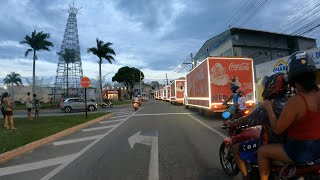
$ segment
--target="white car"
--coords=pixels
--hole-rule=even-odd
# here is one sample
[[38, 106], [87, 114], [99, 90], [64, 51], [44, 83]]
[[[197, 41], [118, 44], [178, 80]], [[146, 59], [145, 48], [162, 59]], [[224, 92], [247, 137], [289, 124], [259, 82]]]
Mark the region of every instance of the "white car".
[[[80, 98], [70, 98], [63, 100], [60, 104], [60, 108], [61, 110], [67, 112], [65, 113], [69, 113], [74, 110], [85, 110], [85, 103], [84, 99]], [[87, 101], [87, 108], [89, 111], [93, 111], [97, 109], [98, 107], [97, 102]]]

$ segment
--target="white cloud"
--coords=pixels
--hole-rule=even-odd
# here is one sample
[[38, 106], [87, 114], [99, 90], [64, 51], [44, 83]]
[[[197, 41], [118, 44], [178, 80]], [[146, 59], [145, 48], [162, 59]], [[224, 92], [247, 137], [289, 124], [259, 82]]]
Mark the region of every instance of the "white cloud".
[[19, 43], [20, 42], [10, 40], [6, 40], [4, 41], [0, 41], [0, 48], [9, 48], [7, 47], [12, 48], [24, 48], [24, 46]]

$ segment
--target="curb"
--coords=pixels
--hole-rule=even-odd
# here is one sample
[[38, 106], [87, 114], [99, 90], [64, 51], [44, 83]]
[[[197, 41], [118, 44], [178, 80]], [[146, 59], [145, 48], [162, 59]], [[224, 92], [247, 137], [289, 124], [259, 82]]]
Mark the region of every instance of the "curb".
[[87, 122], [78, 125], [62, 131], [44, 138], [38, 140], [22, 146], [7, 152], [0, 154], [0, 164], [2, 164], [21, 155], [31, 151], [42, 146], [47, 145], [47, 144], [63, 137], [67, 136], [80, 130], [84, 128], [108, 118], [114, 114], [110, 113], [106, 115], [105, 115]]

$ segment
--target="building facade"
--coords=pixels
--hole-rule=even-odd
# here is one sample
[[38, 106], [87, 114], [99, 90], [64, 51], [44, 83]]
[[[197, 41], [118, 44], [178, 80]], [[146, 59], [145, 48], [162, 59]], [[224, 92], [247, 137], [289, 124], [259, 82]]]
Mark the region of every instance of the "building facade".
[[316, 48], [316, 41], [315, 39], [299, 36], [295, 36], [289, 35], [270, 32], [247, 29], [237, 28], [232, 28], [206, 41], [197, 53], [194, 58], [195, 65], [209, 56], [233, 56], [248, 57], [254, 59], [254, 65], [256, 65], [270, 61], [279, 58], [287, 56], [298, 50], [306, 50]]

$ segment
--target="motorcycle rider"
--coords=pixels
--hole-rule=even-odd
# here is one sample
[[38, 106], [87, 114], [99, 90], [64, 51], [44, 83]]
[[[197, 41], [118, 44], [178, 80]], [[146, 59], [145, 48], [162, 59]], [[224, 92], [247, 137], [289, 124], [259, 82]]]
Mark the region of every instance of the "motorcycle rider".
[[[232, 151], [234, 155], [234, 158], [240, 171], [242, 172], [243, 179], [248, 179], [248, 174], [245, 162], [241, 160], [240, 155], [241, 147], [248, 145], [257, 145], [257, 147], [263, 144], [276, 143], [284, 142], [286, 139], [286, 135], [275, 135], [271, 130], [268, 116], [266, 110], [262, 106], [258, 106], [252, 113], [246, 117], [239, 118], [239, 119], [232, 122], [228, 122], [230, 128], [235, 128], [239, 126], [246, 125], [250, 127], [256, 126], [258, 125], [262, 125], [262, 129], [261, 131], [259, 140], [251, 140], [245, 141], [232, 145]], [[278, 73], [268, 77], [264, 77], [260, 84], [265, 88], [262, 94], [263, 99], [273, 99], [274, 101], [273, 108], [277, 116], [279, 116], [284, 106], [287, 101], [286, 95], [288, 90], [287, 87], [287, 82], [284, 73]]]
[[139, 105], [140, 101], [139, 103], [139, 99], [135, 94], [132, 99], [132, 105], [134, 105], [134, 103], [138, 103]]
[[262, 180], [267, 180], [270, 173], [270, 161], [273, 160], [281, 161], [287, 163], [304, 163], [313, 162], [320, 158], [320, 133], [319, 129], [320, 125], [320, 91], [316, 81], [316, 72], [317, 70], [314, 62], [311, 56], [304, 52], [298, 51], [290, 56], [288, 61], [287, 72], [290, 87], [295, 88], [297, 94], [289, 99], [289, 100], [281, 113], [280, 117], [276, 116], [272, 106], [272, 102], [268, 100], [263, 102], [263, 106], [267, 112], [272, 130], [276, 134], [281, 134], [284, 132], [288, 132], [288, 141], [283, 144], [270, 144], [262, 146], [258, 151], [258, 158], [260, 178]]
[[[236, 107], [238, 107], [238, 101], [239, 97], [237, 91], [239, 88], [239, 86], [232, 84], [230, 88], [230, 89], [232, 92], [232, 93], [227, 100], [224, 101], [222, 105], [227, 105], [227, 103], [231, 100], [233, 101], [233, 105], [226, 111], [228, 111], [232, 114], [235, 114]], [[224, 125], [225, 125], [229, 122], [224, 122], [223, 126]]]
[[[239, 118], [244, 115], [244, 111], [248, 109], [247, 108], [245, 104], [246, 103], [246, 99], [247, 98], [243, 97], [244, 93], [244, 90], [242, 88], [238, 88], [236, 91], [237, 98], [238, 100], [237, 104], [235, 104], [234, 115], [235, 113], [236, 118]], [[228, 119], [224, 121], [223, 126], [225, 126], [232, 120]]]

